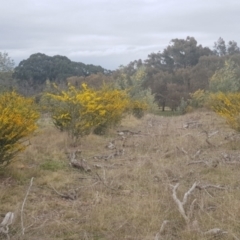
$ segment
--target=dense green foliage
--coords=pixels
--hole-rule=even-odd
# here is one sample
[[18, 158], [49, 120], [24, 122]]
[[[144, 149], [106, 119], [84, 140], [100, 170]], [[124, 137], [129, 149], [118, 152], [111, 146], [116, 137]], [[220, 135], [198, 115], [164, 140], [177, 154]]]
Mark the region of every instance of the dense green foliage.
[[13, 89], [14, 87], [14, 83], [12, 75], [13, 75], [14, 63], [14, 62], [9, 56], [7, 53], [1, 53], [0, 51], [0, 92], [8, 91]]
[[194, 107], [201, 107], [205, 106], [213, 110], [221, 116], [225, 118], [229, 125], [236, 130], [240, 131], [240, 94], [240, 78], [239, 55], [235, 55], [224, 62], [226, 63], [221, 68], [217, 69], [210, 79], [208, 91], [199, 90], [191, 94], [191, 105]]
[[240, 89], [240, 76], [237, 71], [240, 67], [232, 60], [226, 60], [225, 63], [224, 67], [218, 69], [210, 79], [210, 83], [209, 85], [210, 91], [215, 92], [238, 92]]
[[146, 69], [143, 65], [142, 67], [140, 67], [130, 75], [125, 73], [124, 69], [120, 69], [116, 74], [114, 77], [114, 84], [115, 88], [122, 90], [127, 90], [130, 97], [134, 100], [139, 101], [143, 101], [147, 103], [149, 107], [149, 110], [153, 112], [157, 109], [157, 105], [154, 101], [154, 95], [151, 94], [151, 92], [150, 88], [146, 88], [144, 87], [144, 83], [146, 79], [147, 74], [146, 73]]
[[100, 72], [104, 73], [108, 71], [99, 66], [89, 65], [79, 62], [74, 62], [68, 59], [67, 57], [58, 55], [51, 57], [41, 53], [32, 54], [27, 60], [21, 61], [14, 71], [14, 78], [18, 80], [19, 86], [24, 93], [27, 94], [37, 93], [42, 90], [47, 79], [53, 82], [64, 82], [68, 77], [75, 76], [86, 76]]

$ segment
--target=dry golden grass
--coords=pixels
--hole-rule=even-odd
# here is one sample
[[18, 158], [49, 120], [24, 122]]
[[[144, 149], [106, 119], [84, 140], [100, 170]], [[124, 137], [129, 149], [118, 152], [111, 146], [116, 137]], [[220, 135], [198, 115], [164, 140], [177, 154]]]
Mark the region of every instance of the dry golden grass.
[[[1, 173], [0, 182], [0, 206], [1, 220], [7, 212], [14, 212], [16, 217], [9, 230], [9, 236], [13, 239], [21, 239], [32, 240], [45, 239], [49, 240], [54, 239], [71, 240], [75, 239], [100, 240], [129, 239], [127, 240], [156, 239], [240, 239], [240, 163], [239, 156], [240, 152], [239, 135], [228, 127], [223, 120], [213, 113], [206, 111], [199, 111], [182, 116], [166, 117], [147, 115], [141, 121], [131, 117], [126, 118], [118, 128], [109, 132], [107, 136], [99, 136], [91, 135], [84, 138], [78, 146], [74, 146], [66, 134], [58, 131], [45, 119], [41, 119], [39, 132], [31, 140], [31, 144], [18, 160]], [[189, 211], [191, 202], [196, 199], [192, 212], [191, 222], [198, 221], [199, 231], [189, 228], [172, 196], [174, 187], [178, 182], [177, 197], [181, 202], [184, 194], [190, 189], [195, 181], [201, 186], [216, 185], [212, 188], [196, 189], [189, 195], [187, 204], [184, 206], [186, 213]], [[92, 169], [88, 172], [71, 167], [67, 154], [81, 149], [81, 155], [78, 160], [85, 159], [85, 163]], [[21, 208], [32, 177], [33, 184], [27, 197], [22, 215], [25, 232], [22, 236]], [[214, 234], [206, 235], [202, 233], [214, 228], [218, 228], [227, 233], [216, 236]], [[162, 225], [165, 220], [169, 221], [161, 235], [159, 232]], [[117, 131], [129, 130], [124, 133], [124, 140]], [[114, 145], [115, 149], [105, 148], [110, 142]], [[75, 196], [67, 200], [66, 196]], [[225, 188], [219, 190], [217, 186]]]

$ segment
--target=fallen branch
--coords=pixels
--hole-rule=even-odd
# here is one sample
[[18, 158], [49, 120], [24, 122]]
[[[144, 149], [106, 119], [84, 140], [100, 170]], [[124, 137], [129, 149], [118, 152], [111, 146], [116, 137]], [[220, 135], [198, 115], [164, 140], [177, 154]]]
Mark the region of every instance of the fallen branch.
[[108, 186], [105, 182], [99, 175], [96, 171], [96, 174], [97, 176], [100, 181], [101, 182], [102, 182], [104, 186], [110, 189], [115, 191], [116, 189], [113, 188]]
[[204, 164], [208, 166], [207, 162], [205, 161], [199, 160], [201, 161], [193, 161], [188, 163], [187, 165], [198, 164]]
[[194, 159], [198, 156], [199, 156], [202, 151], [200, 148], [194, 155], [193, 157]]
[[198, 188], [200, 190], [208, 188], [215, 188], [219, 190], [226, 190], [226, 188], [219, 185], [215, 185], [207, 184], [209, 185], [204, 185], [200, 186], [202, 185], [197, 185], [196, 188]]
[[163, 222], [160, 229], [159, 233], [162, 234], [164, 233], [166, 225], [171, 221], [166, 220], [164, 221]]
[[21, 212], [21, 221], [22, 231], [22, 235], [24, 235], [25, 230], [23, 220], [23, 212], [25, 203], [27, 199], [27, 197], [30, 191], [31, 187], [33, 183], [33, 179], [34, 179], [32, 176], [29, 187], [27, 191], [22, 205]]
[[115, 143], [114, 145], [115, 141], [114, 140], [110, 142], [104, 147], [110, 149], [111, 149], [111, 150], [116, 148]]
[[75, 160], [77, 159], [72, 159], [70, 163], [72, 167], [82, 170], [86, 172], [90, 172], [91, 170], [91, 169], [87, 164], [85, 160], [83, 159], [80, 161]]
[[188, 156], [189, 156], [188, 152], [182, 148], [181, 149], [177, 146], [175, 147], [181, 152], [187, 155]]
[[60, 196], [63, 198], [72, 200], [76, 200], [77, 197], [75, 192], [73, 193], [64, 194], [60, 193], [50, 184], [49, 184], [54, 191]]
[[122, 131], [117, 131], [118, 135], [122, 136], [126, 134], [127, 135], [131, 135], [140, 134], [141, 132], [142, 131], [135, 132], [128, 130], [120, 130]]
[[163, 235], [165, 231], [166, 225], [171, 221], [165, 220], [164, 220], [160, 229], [160, 230], [156, 235], [154, 239], [154, 240], [158, 240], [161, 239], [161, 235]]
[[79, 162], [76, 158], [77, 154], [81, 154], [81, 152], [82, 151], [78, 150], [73, 152], [70, 154], [70, 165], [75, 168], [82, 170], [86, 172], [90, 172], [91, 170], [91, 168], [89, 167], [84, 159], [81, 159]]
[[109, 155], [95, 156], [94, 155], [93, 159], [98, 160], [99, 160], [103, 159], [107, 161], [108, 160], [114, 158], [114, 154], [111, 154]]
[[[178, 209], [180, 213], [185, 220], [188, 226], [189, 226], [190, 221], [190, 217], [188, 216], [192, 216], [191, 209], [190, 207], [190, 211], [188, 215], [187, 215], [185, 211], [184, 206], [186, 203], [188, 198], [195, 188], [196, 188], [197, 184], [196, 181], [189, 190], [184, 194], [183, 201], [181, 202], [178, 198], [176, 194], [176, 191], [179, 186], [179, 183], [175, 185], [173, 189], [173, 193], [172, 195], [174, 200], [178, 207]], [[196, 200], [193, 200], [192, 204], [190, 205], [193, 205], [194, 204]]]
[[166, 226], [170, 221], [168, 220], [164, 220], [161, 226], [160, 230], [156, 235], [154, 239], [155, 240], [159, 240], [163, 237], [160, 236], [164, 235]]
[[215, 229], [211, 229], [207, 231], [202, 233], [204, 235], [220, 235], [229, 233], [218, 228], [213, 228]]
[[219, 131], [218, 130], [210, 134], [208, 134], [208, 138], [210, 138], [218, 133]]
[[207, 161], [200, 160], [198, 161], [194, 161], [187, 163], [187, 165], [196, 164], [203, 164], [207, 166], [208, 167], [216, 168], [219, 164], [219, 161], [218, 160], [214, 160], [209, 162]]
[[191, 122], [187, 122], [183, 124], [183, 128], [186, 128], [184, 129], [189, 128], [197, 128], [202, 126], [202, 124], [201, 124], [197, 121], [189, 121]]
[[0, 225], [0, 233], [6, 234], [7, 238], [10, 239], [9, 234], [8, 236], [9, 231], [9, 227], [8, 226], [12, 224], [14, 217], [14, 213], [10, 212], [8, 212], [5, 216], [3, 220]]
[[[196, 202], [195, 198], [190, 205], [190, 209], [187, 215], [186, 212], [184, 208], [184, 206], [187, 202], [189, 196], [191, 195], [195, 188], [201, 189], [212, 188], [216, 188], [220, 190], [226, 189], [225, 188], [218, 185], [209, 185], [201, 186], [195, 182], [189, 190], [185, 193], [182, 201], [179, 200], [176, 193], [178, 186], [179, 188], [179, 183], [174, 186], [173, 189], [173, 193], [172, 195], [174, 200], [178, 207], [178, 209], [180, 213], [184, 219], [187, 225], [188, 230], [197, 232], [204, 236], [213, 235], [218, 236], [224, 234], [228, 234], [228, 232], [221, 230], [223, 229], [215, 228], [211, 229], [205, 232], [201, 231], [198, 225], [198, 221], [197, 220], [193, 220], [193, 214], [194, 206]], [[160, 232], [156, 235], [155, 240], [158, 240], [160, 235], [161, 229]], [[164, 232], [164, 230], [166, 223], [163, 222], [162, 226], [163, 230]]]
[[215, 147], [217, 147], [215, 145], [210, 142], [209, 141], [207, 137], [206, 141], [210, 146]]
[[218, 131], [214, 132], [215, 133], [210, 134], [205, 130], [204, 130], [201, 132], [206, 134], [206, 140], [205, 140], [210, 146], [215, 147], [217, 147], [209, 141], [209, 137], [210, 138], [216, 134], [218, 133]]

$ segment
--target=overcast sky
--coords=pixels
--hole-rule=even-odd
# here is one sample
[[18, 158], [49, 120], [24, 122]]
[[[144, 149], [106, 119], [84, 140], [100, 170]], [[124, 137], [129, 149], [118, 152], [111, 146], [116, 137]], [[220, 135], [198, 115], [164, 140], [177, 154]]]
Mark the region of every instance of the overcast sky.
[[21, 60], [26, 59], [33, 53], [41, 52], [50, 56], [57, 55], [63, 55], [74, 61], [90, 64], [100, 65], [107, 69], [115, 69], [122, 65], [126, 65], [131, 61], [141, 59], [145, 60], [150, 53], [161, 51], [168, 46], [171, 39], [192, 36], [203, 46], [213, 47], [214, 43], [221, 37], [226, 41], [235, 40], [240, 47], [240, 0], [0, 0], [0, 52], [7, 52], [17, 65]]

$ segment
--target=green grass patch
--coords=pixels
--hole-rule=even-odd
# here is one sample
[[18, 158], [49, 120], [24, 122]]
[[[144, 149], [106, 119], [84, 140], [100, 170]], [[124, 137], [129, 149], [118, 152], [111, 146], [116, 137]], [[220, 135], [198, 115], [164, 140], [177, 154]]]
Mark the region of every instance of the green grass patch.
[[43, 163], [40, 164], [40, 169], [45, 170], [53, 171], [57, 171], [63, 169], [65, 169], [67, 166], [68, 165], [64, 162], [54, 160], [50, 159], [45, 160]]

